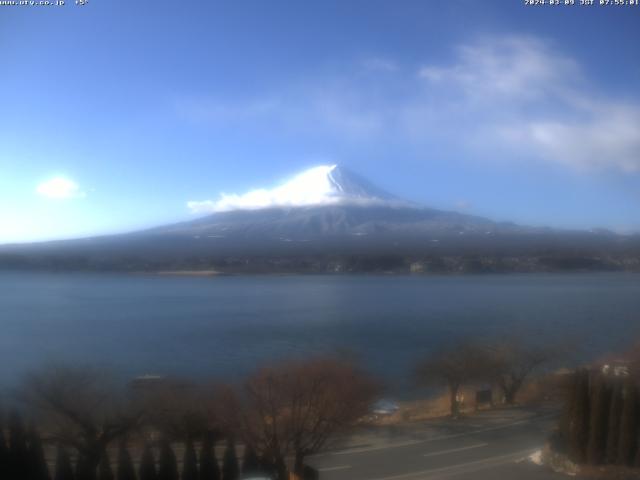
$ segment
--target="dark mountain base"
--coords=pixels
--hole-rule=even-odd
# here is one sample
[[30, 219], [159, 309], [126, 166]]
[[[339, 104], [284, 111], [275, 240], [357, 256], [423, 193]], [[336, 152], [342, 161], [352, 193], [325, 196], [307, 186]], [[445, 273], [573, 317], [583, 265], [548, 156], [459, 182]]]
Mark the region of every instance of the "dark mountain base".
[[0, 246], [0, 268], [15, 269], [152, 272], [187, 270], [214, 270], [226, 273], [362, 273], [368, 272], [419, 273], [468, 273], [566, 271], [640, 271], [640, 235], [619, 235], [606, 231], [577, 231], [527, 227], [509, 223], [497, 223], [483, 218], [422, 208], [331, 206], [305, 208], [226, 212], [183, 223], [127, 234], [42, 243]]
[[617, 271], [640, 272], [640, 256], [568, 256], [558, 255], [536, 256], [488, 256], [484, 255], [406, 256], [395, 254], [351, 254], [347, 255], [308, 256], [282, 256], [278, 257], [250, 256], [216, 257], [200, 256], [166, 259], [157, 258], [153, 259], [131, 256], [107, 259], [78, 256], [40, 256], [0, 255], [0, 269], [13, 270], [120, 272], [145, 272], [214, 271], [223, 274], [274, 274], [278, 273], [301, 274], [331, 273], [336, 274], [361, 273], [425, 274], [480, 273], [572, 272]]

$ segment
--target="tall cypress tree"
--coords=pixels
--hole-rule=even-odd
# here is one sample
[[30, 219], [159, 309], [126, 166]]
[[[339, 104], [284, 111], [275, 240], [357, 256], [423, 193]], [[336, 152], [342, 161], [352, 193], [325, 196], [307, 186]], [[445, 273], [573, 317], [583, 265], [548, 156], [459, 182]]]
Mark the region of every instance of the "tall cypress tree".
[[277, 469], [274, 461], [269, 459], [265, 456], [259, 457], [260, 472], [268, 476], [277, 477]]
[[183, 461], [182, 480], [198, 480], [198, 472], [197, 457], [192, 440], [191, 439], [187, 439], [185, 446], [184, 456]]
[[593, 379], [593, 391], [591, 396], [591, 400], [589, 438], [587, 449], [587, 462], [593, 465], [598, 465], [604, 462], [606, 451], [607, 426], [610, 398], [610, 393], [609, 383], [603, 374], [597, 373]]
[[41, 439], [36, 429], [32, 427], [29, 431], [28, 436], [29, 468], [29, 479], [34, 480], [50, 480], [50, 476], [43, 449]]
[[626, 465], [631, 466], [633, 463], [637, 445], [638, 417], [638, 395], [637, 388], [632, 379], [628, 378], [625, 382], [623, 389], [623, 401], [621, 418], [620, 423], [620, 434], [618, 448], [617, 463], [620, 465]]
[[143, 450], [140, 463], [139, 470], [139, 480], [157, 480], [157, 473], [154, 455], [150, 445], [146, 444]]
[[244, 476], [257, 474], [261, 472], [261, 465], [260, 460], [257, 455], [254, 448], [250, 445], [246, 445], [245, 447], [242, 466], [242, 473]]
[[4, 426], [3, 421], [2, 414], [0, 411], [0, 478], [8, 478], [8, 471], [9, 451], [6, 442], [4, 434]]
[[102, 454], [98, 469], [98, 480], [114, 480], [114, 476], [113, 471], [111, 467], [111, 462], [108, 453], [105, 448]]
[[96, 480], [97, 476], [97, 472], [95, 468], [91, 464], [82, 453], [79, 453], [76, 463], [76, 471], [75, 476], [76, 480]]
[[575, 377], [573, 405], [570, 414], [568, 428], [568, 443], [569, 455], [572, 460], [577, 463], [584, 463], [586, 459], [586, 450], [588, 441], [589, 421], [589, 372], [585, 369], [580, 369], [575, 373]]
[[200, 480], [220, 480], [221, 476], [219, 467], [215, 452], [215, 445], [210, 434], [206, 434], [201, 447], [200, 458], [200, 465], [199, 476]]
[[116, 476], [117, 480], [136, 480], [136, 477], [132, 459], [130, 454], [124, 442], [122, 442], [119, 447], [118, 454], [118, 460]]
[[178, 480], [179, 477], [176, 457], [168, 440], [164, 440], [162, 444], [160, 454], [158, 474], [158, 480]]
[[289, 478], [289, 473], [286, 465], [284, 460], [282, 456], [278, 456], [275, 461], [275, 466], [274, 464], [276, 478], [281, 480], [285, 480]]
[[57, 448], [56, 464], [55, 469], [54, 480], [73, 480], [74, 476], [70, 459], [67, 451], [60, 444]]
[[222, 475], [222, 480], [239, 480], [239, 466], [237, 456], [236, 454], [234, 441], [232, 439], [228, 439], [226, 448], [224, 454], [223, 460]]
[[8, 478], [23, 479], [27, 479], [29, 474], [29, 458], [26, 434], [22, 420], [18, 412], [11, 412], [9, 420], [9, 473]]
[[573, 412], [573, 407], [575, 402], [576, 390], [576, 384], [577, 374], [574, 372], [567, 380], [566, 391], [560, 418], [559, 421], [559, 435], [558, 435], [560, 442], [555, 445], [556, 449], [565, 453], [568, 451], [570, 438], [570, 428]]
[[618, 443], [620, 434], [619, 430], [622, 410], [622, 382], [620, 378], [616, 377], [613, 380], [613, 385], [609, 410], [608, 425], [608, 432], [606, 444], [606, 463], [611, 464], [615, 464], [617, 460], [618, 450]]

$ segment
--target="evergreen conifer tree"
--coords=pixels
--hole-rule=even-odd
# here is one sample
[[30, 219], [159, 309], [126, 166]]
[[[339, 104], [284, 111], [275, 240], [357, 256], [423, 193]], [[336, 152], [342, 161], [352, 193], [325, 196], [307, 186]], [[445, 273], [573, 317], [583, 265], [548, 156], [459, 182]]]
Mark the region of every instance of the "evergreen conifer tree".
[[139, 480], [157, 480], [157, 473], [154, 455], [150, 445], [146, 444], [144, 448], [141, 458], [139, 469]]
[[277, 471], [273, 461], [270, 460], [264, 456], [259, 458], [260, 472], [266, 475], [269, 475], [274, 477], [277, 476]]
[[75, 476], [76, 480], [97, 480], [97, 468], [92, 467], [91, 463], [87, 461], [86, 457], [80, 453], [78, 456], [76, 463], [76, 471]]
[[136, 480], [136, 477], [132, 459], [124, 442], [122, 442], [119, 447], [118, 456], [118, 460], [116, 476], [117, 480]]
[[283, 458], [279, 456], [275, 461], [275, 478], [282, 480], [287, 480], [289, 477], [289, 473], [287, 467]]
[[558, 436], [561, 442], [556, 445], [556, 449], [558, 450], [562, 449], [563, 453], [567, 453], [569, 446], [569, 442], [571, 437], [570, 428], [572, 421], [573, 409], [575, 402], [577, 382], [577, 372], [574, 372], [568, 379], [567, 384], [566, 393], [561, 414], [559, 421], [559, 434]]
[[168, 440], [164, 440], [161, 448], [159, 461], [158, 480], [178, 480], [179, 477], [176, 457]]
[[586, 459], [586, 452], [588, 440], [589, 422], [589, 372], [585, 369], [581, 369], [576, 372], [575, 379], [573, 404], [569, 418], [568, 433], [568, 449], [570, 458], [577, 463], [584, 463]]
[[221, 476], [219, 467], [215, 452], [215, 444], [212, 440], [212, 436], [208, 434], [204, 438], [201, 448], [200, 457], [200, 465], [199, 476], [200, 480], [220, 480]]
[[11, 413], [9, 420], [9, 459], [8, 466], [9, 471], [8, 478], [23, 479], [27, 479], [29, 475], [29, 457], [26, 434], [21, 416], [15, 411]]
[[250, 445], [246, 445], [243, 458], [242, 468], [242, 472], [243, 476], [259, 474], [262, 470], [260, 460], [257, 455], [254, 448]]
[[239, 466], [237, 456], [236, 454], [234, 441], [232, 439], [228, 439], [226, 448], [224, 454], [223, 460], [222, 475], [222, 480], [239, 480]]
[[56, 463], [55, 467], [54, 480], [73, 480], [74, 478], [71, 462], [68, 453], [62, 446], [58, 446], [57, 449]]
[[182, 480], [198, 480], [198, 472], [197, 457], [192, 440], [191, 439], [187, 439], [185, 446], [184, 456], [183, 461]]
[[621, 418], [620, 423], [620, 435], [618, 445], [617, 463], [620, 465], [626, 465], [631, 466], [633, 463], [637, 445], [638, 421], [638, 395], [637, 388], [632, 379], [628, 378], [625, 382], [623, 389], [623, 401]]
[[32, 427], [29, 431], [28, 435], [29, 471], [29, 480], [50, 480], [50, 476], [43, 449], [41, 439], [37, 431]]
[[606, 454], [607, 425], [609, 410], [609, 406], [611, 393], [607, 379], [604, 375], [599, 373], [594, 375], [591, 399], [589, 438], [587, 449], [587, 462], [593, 465], [603, 464]]
[[620, 378], [614, 378], [609, 410], [608, 425], [608, 431], [606, 445], [606, 463], [611, 464], [615, 464], [617, 460], [618, 448], [618, 443], [620, 434], [619, 430], [622, 410], [622, 382]]
[[4, 428], [3, 419], [0, 411], [0, 478], [7, 478], [8, 474], [8, 470], [9, 452], [6, 442], [4, 434]]
[[114, 480], [114, 476], [113, 471], [111, 467], [111, 461], [109, 457], [108, 453], [105, 449], [102, 454], [98, 469], [98, 480]]

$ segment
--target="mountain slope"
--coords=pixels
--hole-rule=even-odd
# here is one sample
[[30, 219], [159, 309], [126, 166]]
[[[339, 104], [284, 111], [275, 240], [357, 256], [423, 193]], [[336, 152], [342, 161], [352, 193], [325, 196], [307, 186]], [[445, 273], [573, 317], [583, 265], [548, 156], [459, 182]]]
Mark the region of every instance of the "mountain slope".
[[198, 219], [131, 233], [75, 240], [0, 247], [0, 267], [66, 268], [128, 270], [191, 269], [214, 268], [225, 271], [289, 271], [382, 270], [405, 271], [416, 264], [433, 265], [428, 270], [467, 271], [470, 258], [474, 269], [487, 270], [524, 271], [563, 268], [581, 268], [630, 269], [640, 268], [640, 239], [636, 236], [622, 236], [603, 231], [566, 231], [495, 222], [485, 218], [417, 206], [385, 192], [348, 170], [332, 165], [313, 168], [270, 190], [255, 190], [239, 196], [225, 196], [214, 205], [215, 212]]

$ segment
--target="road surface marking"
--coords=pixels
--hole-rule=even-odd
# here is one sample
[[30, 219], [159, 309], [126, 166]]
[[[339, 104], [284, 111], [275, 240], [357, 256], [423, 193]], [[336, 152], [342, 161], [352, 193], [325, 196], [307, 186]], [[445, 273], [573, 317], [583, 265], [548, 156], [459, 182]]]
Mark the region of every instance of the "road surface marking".
[[425, 442], [425, 440], [414, 440], [416, 441], [411, 441], [396, 443], [389, 445], [380, 446], [374, 447], [370, 447], [358, 448], [336, 452], [318, 455], [318, 456], [345, 455], [353, 454], [382, 450], [393, 448], [397, 448], [419, 444]]
[[426, 480], [435, 475], [440, 475], [449, 473], [456, 474], [465, 473], [471, 471], [475, 471], [500, 465], [519, 460], [520, 458], [528, 456], [537, 449], [528, 449], [508, 454], [496, 456], [474, 461], [432, 469], [430, 469], [402, 474], [376, 478], [370, 480], [394, 480], [409, 479], [418, 477], [422, 480]]
[[317, 458], [326, 456], [343, 455], [355, 454], [404, 447], [418, 444], [450, 439], [478, 434], [524, 424], [537, 420], [544, 420], [558, 415], [554, 413], [552, 414], [530, 418], [517, 421], [507, 424], [499, 425], [482, 429], [474, 430], [462, 433], [446, 435], [442, 436], [429, 438], [422, 440], [417, 440], [397, 443], [386, 445], [371, 447], [356, 448], [334, 452], [328, 452], [310, 456], [309, 458]]
[[341, 466], [336, 466], [332, 467], [318, 468], [317, 470], [320, 472], [325, 472], [332, 471], [343, 470], [351, 468], [353, 468], [349, 465], [345, 465]]
[[488, 446], [488, 443], [481, 443], [468, 446], [451, 449], [439, 451], [423, 454], [424, 457], [431, 457], [441, 455], [458, 452]]

